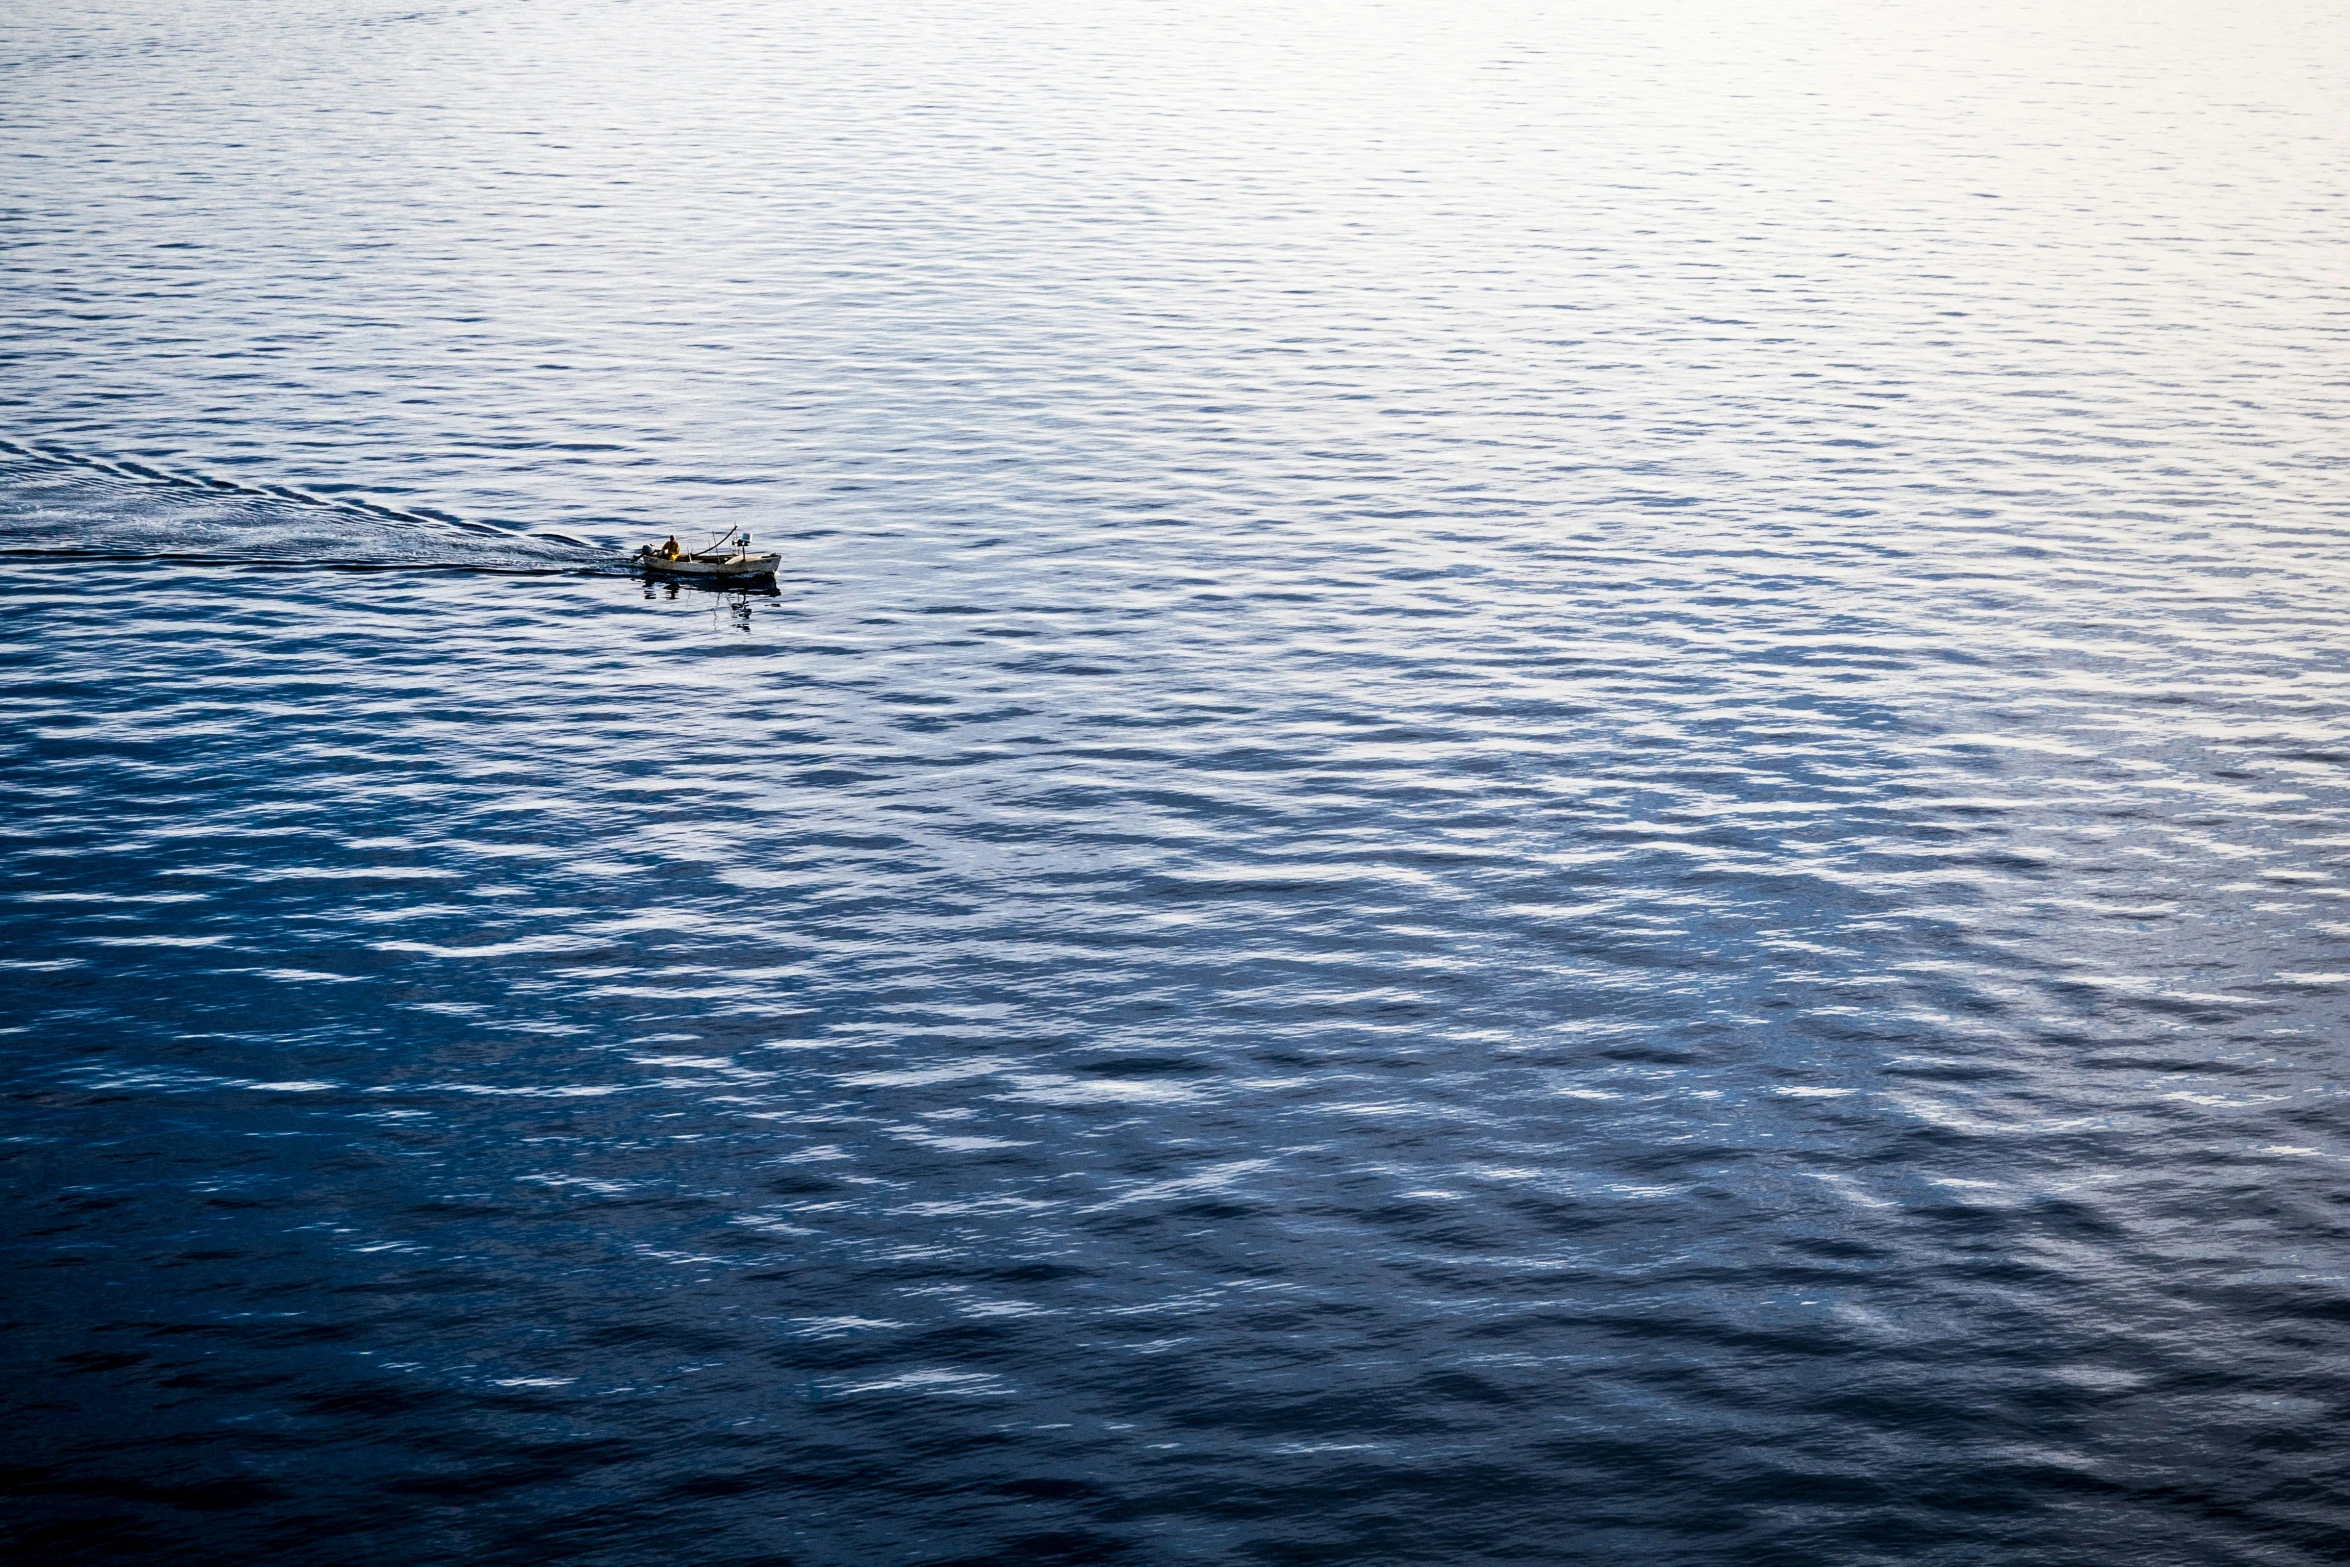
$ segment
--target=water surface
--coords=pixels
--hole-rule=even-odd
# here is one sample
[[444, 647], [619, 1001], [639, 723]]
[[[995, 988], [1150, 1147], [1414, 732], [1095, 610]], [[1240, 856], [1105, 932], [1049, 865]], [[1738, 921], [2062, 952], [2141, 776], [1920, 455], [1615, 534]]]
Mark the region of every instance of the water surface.
[[[2350, 1248], [2343, 1040], [2350, 1009], [2350, 658], [2343, 645], [2345, 34], [2326, 8], [978, 6], [131, 4], [24, 12], [5, 29], [0, 930], [8, 1540], [55, 1561], [2327, 1563], [2350, 1549]], [[735, 527], [787, 554], [773, 591], [714, 593], [641, 582], [619, 556], [661, 532]]]

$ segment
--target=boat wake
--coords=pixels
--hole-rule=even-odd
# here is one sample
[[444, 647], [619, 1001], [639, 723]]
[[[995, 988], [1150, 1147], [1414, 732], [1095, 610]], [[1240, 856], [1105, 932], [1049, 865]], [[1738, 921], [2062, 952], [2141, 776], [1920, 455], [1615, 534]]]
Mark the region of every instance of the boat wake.
[[0, 554], [97, 561], [171, 560], [185, 563], [354, 570], [433, 570], [534, 574], [617, 573], [631, 569], [627, 559], [591, 541], [556, 532], [525, 532], [424, 507], [397, 508], [358, 498], [328, 496], [280, 485], [253, 485], [52, 446], [0, 439]]

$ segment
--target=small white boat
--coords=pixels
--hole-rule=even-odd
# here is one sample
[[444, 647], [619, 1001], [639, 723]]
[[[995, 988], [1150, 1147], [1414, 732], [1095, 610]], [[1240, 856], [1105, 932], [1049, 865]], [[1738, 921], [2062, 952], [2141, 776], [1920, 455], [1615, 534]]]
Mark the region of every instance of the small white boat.
[[781, 561], [780, 553], [751, 553], [751, 535], [745, 532], [693, 551], [680, 550], [673, 537], [660, 547], [644, 546], [633, 559], [644, 569], [656, 574], [709, 579], [755, 579], [772, 577]]

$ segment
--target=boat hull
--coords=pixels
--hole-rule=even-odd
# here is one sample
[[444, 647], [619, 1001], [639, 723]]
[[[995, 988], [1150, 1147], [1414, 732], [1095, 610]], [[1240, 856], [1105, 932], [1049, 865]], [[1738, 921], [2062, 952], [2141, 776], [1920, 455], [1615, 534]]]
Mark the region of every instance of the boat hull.
[[644, 570], [655, 575], [706, 580], [723, 579], [754, 580], [773, 576], [780, 562], [780, 554], [717, 553], [684, 555], [668, 559], [647, 548], [639, 553], [636, 561]]

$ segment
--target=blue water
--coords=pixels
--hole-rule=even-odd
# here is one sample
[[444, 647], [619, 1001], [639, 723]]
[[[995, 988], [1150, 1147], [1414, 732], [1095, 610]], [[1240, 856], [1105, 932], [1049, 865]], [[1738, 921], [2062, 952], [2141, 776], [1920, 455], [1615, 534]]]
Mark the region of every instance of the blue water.
[[[2350, 315], [2350, 28], [2323, 6], [905, 4], [32, 2], [0, 22], [0, 791], [2, 1542], [26, 1562], [2320, 1564], [2350, 1558], [2350, 641]], [[733, 527], [786, 555], [774, 588], [717, 593], [639, 580], [626, 550]]]

